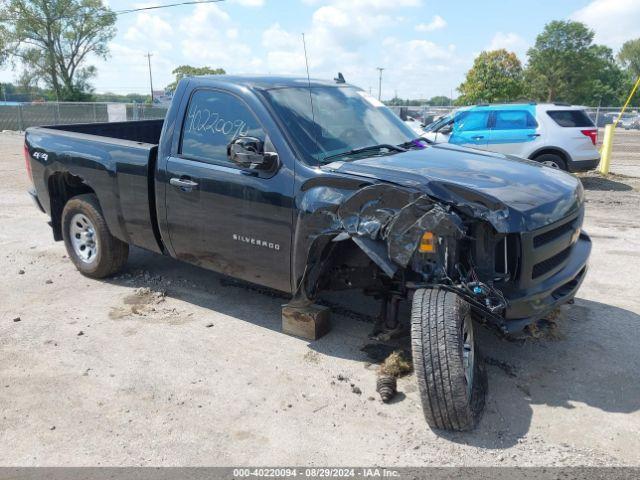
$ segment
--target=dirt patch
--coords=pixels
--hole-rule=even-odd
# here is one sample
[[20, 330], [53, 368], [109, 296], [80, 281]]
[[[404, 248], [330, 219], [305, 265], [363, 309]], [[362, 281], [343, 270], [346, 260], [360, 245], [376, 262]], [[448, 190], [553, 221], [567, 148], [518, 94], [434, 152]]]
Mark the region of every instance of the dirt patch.
[[313, 364], [319, 364], [320, 362], [320, 356], [317, 351], [310, 350], [309, 351], [305, 353], [303, 357], [306, 362]]
[[191, 321], [191, 313], [184, 315], [175, 307], [166, 305], [166, 291], [161, 291], [153, 290], [147, 287], [143, 287], [137, 289], [131, 294], [124, 297], [122, 301], [123, 306], [113, 307], [109, 313], [109, 317], [113, 320], [132, 319], [142, 320], [149, 323], [167, 323], [173, 325], [183, 324]]
[[531, 324], [526, 327], [526, 332], [531, 339], [540, 340], [563, 340], [565, 337], [561, 330], [562, 321], [566, 320], [566, 315], [562, 309], [558, 308], [546, 317]]

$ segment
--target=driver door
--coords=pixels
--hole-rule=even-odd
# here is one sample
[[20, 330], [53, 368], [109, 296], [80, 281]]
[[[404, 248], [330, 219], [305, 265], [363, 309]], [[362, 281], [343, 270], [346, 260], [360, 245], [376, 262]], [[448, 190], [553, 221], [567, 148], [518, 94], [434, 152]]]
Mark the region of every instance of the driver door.
[[449, 138], [449, 143], [467, 147], [486, 150], [487, 148], [490, 135], [489, 122], [491, 112], [485, 108], [481, 110], [469, 110], [458, 112], [455, 115]]
[[280, 290], [290, 292], [290, 250], [292, 219], [291, 209], [293, 192], [291, 179], [285, 168], [279, 168], [278, 161], [268, 170], [255, 169], [232, 162], [228, 155], [231, 142], [241, 137], [254, 137], [264, 142], [267, 148], [272, 149], [266, 132], [246, 103], [231, 93], [205, 88], [193, 91], [187, 107], [178, 151], [167, 159], [165, 177], [168, 181], [165, 198], [166, 212], [171, 247], [176, 258], [241, 279]]

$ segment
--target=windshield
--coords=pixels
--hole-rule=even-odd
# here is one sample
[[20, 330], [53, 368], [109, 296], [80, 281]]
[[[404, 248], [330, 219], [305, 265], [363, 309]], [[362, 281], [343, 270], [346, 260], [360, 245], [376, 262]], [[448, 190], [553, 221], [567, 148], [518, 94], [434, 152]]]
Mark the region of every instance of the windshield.
[[425, 131], [435, 131], [442, 127], [444, 125], [448, 123], [453, 119], [453, 114], [448, 114], [450, 115], [446, 115], [426, 126], [424, 128]]
[[[304, 156], [306, 161], [313, 164], [323, 163], [328, 157], [334, 158], [352, 150], [379, 145], [399, 145], [411, 141], [416, 135], [389, 109], [380, 102], [363, 91], [353, 87], [304, 87], [296, 87], [267, 90], [264, 95], [290, 134], [295, 146]], [[313, 114], [310, 101], [310, 89], [313, 103]]]

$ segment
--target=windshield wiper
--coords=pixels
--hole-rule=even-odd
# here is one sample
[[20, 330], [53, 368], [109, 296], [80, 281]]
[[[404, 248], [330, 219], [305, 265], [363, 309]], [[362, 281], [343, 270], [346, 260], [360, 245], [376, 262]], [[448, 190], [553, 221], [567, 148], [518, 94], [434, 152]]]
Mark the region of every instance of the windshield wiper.
[[413, 147], [417, 147], [416, 142], [424, 142], [428, 144], [434, 143], [430, 140], [426, 138], [421, 136], [409, 141], [402, 143], [398, 145], [399, 147], [407, 149]]
[[374, 145], [352, 149], [347, 151], [331, 155], [322, 159], [322, 163], [326, 163], [326, 161], [331, 159], [355, 155], [366, 152], [386, 149], [390, 152], [403, 152], [407, 151], [402, 145], [382, 144], [377, 144], [379, 145]]

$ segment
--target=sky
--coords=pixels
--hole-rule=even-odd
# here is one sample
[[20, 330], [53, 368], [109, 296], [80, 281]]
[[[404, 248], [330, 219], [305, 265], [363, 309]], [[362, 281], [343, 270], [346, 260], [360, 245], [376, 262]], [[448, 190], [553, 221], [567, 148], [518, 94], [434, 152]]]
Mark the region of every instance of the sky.
[[[301, 32], [305, 33], [311, 77], [332, 79], [341, 71], [348, 82], [378, 94], [378, 67], [383, 67], [382, 98], [428, 98], [436, 95], [457, 96], [455, 91], [478, 53], [486, 49], [505, 48], [515, 52], [525, 63], [527, 49], [532, 46], [545, 24], [553, 20], [570, 19], [582, 21], [596, 32], [596, 42], [609, 46], [616, 52], [625, 40], [640, 37], [640, 0], [483, 0], [436, 1], [432, 0], [226, 0], [220, 3], [183, 6], [118, 16], [116, 37], [111, 41], [109, 60], [90, 59], [98, 69], [98, 75], [92, 82], [97, 92], [144, 93], [149, 92], [149, 76], [146, 55], [150, 51], [155, 91], [161, 89], [173, 80], [171, 72], [178, 65], [221, 67], [231, 74], [282, 74], [305, 75], [305, 60]], [[115, 11], [171, 3], [178, 0], [153, 0], [143, 3], [109, 0], [107, 4]], [[0, 75], [1, 81], [11, 81], [15, 75], [5, 69]]]

